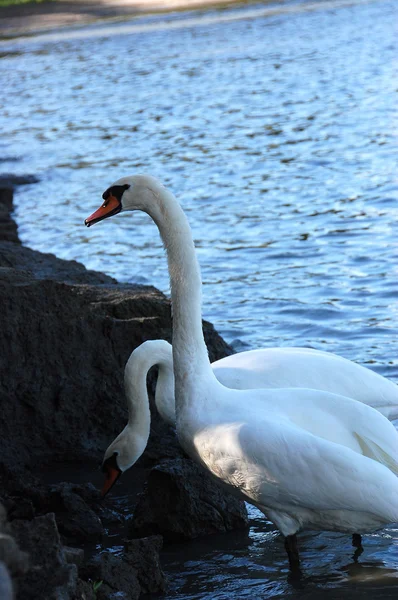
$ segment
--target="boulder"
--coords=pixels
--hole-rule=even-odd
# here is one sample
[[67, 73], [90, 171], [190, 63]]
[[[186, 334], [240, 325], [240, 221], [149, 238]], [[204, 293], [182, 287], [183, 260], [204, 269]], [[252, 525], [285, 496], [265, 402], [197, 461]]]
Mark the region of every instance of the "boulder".
[[50, 512], [46, 515], [37, 517], [31, 521], [25, 520], [16, 520], [11, 523], [11, 530], [19, 544], [30, 556], [30, 567], [25, 574], [18, 578], [17, 600], [61, 600], [73, 600], [76, 592], [78, 578], [77, 565], [68, 563], [61, 542], [54, 515]]
[[[64, 460], [101, 459], [104, 450], [125, 425], [127, 412], [122, 384], [124, 367], [132, 350], [147, 339], [171, 339], [171, 321], [170, 302], [161, 292], [151, 287], [114, 283], [101, 274], [87, 272], [81, 265], [71, 264], [39, 253], [35, 263], [30, 256], [35, 252], [4, 241], [0, 246], [0, 319], [1, 337], [0, 368], [3, 375], [0, 382], [0, 398], [3, 408], [0, 415], [0, 470], [20, 468], [21, 464], [34, 466], [44, 460]], [[204, 330], [212, 360], [232, 352], [209, 323], [204, 323]], [[90, 284], [82, 283], [84, 272]]]
[[150, 471], [145, 491], [141, 494], [129, 525], [129, 534], [133, 537], [138, 537], [155, 534], [161, 534], [168, 542], [187, 540], [219, 532], [224, 532], [234, 529], [244, 528], [248, 526], [248, 517], [244, 503], [221, 488], [202, 467], [185, 458], [177, 458], [163, 461]]
[[19, 241], [16, 224], [9, 214], [12, 208], [12, 202], [13, 194], [12, 189], [2, 186], [0, 181], [0, 239], [16, 243], [18, 244]]
[[62, 483], [55, 486], [51, 486], [47, 492], [45, 509], [54, 512], [58, 529], [61, 535], [68, 540], [68, 543], [79, 543], [98, 542], [102, 537], [104, 530], [101, 520], [80, 495], [73, 490], [73, 484]]
[[17, 578], [24, 575], [30, 566], [28, 555], [20, 549], [17, 542], [12, 535], [7, 519], [5, 507], [0, 502], [0, 600], [14, 600], [14, 587], [11, 577]]
[[159, 554], [162, 547], [162, 536], [152, 536], [147, 538], [136, 540], [128, 543], [123, 553], [118, 555], [112, 552], [103, 552], [95, 557], [80, 570], [80, 574], [83, 579], [97, 582], [97, 600], [107, 600], [111, 598], [127, 598], [131, 600], [138, 599], [142, 594], [155, 593], [165, 591], [165, 579], [160, 565]]

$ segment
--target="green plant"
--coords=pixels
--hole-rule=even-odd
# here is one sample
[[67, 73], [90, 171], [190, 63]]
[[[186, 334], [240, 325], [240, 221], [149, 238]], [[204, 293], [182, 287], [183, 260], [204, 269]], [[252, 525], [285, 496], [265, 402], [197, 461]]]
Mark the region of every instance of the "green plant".
[[93, 581], [92, 583], [92, 587], [95, 595], [101, 586], [103, 582], [103, 580], [99, 580], [97, 581]]

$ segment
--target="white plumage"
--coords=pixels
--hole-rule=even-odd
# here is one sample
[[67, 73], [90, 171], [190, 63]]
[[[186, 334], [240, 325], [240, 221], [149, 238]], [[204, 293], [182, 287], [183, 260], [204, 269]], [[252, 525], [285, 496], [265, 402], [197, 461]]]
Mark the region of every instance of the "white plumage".
[[[122, 210], [143, 210], [151, 216], [158, 227], [166, 249], [170, 276], [173, 311], [173, 349], [176, 409], [176, 428], [180, 443], [192, 458], [203, 465], [219, 480], [246, 500], [259, 507], [287, 538], [287, 547], [292, 565], [291, 537], [302, 528], [324, 529], [356, 533], [372, 531], [388, 523], [398, 520], [398, 435], [391, 423], [377, 411], [363, 403], [331, 392], [304, 388], [293, 388], [238, 390], [226, 388], [216, 378], [209, 362], [202, 331], [201, 308], [201, 278], [189, 224], [176, 198], [155, 179], [147, 176], [134, 176], [121, 179], [104, 192], [104, 205], [85, 221], [90, 225]], [[329, 380], [339, 373], [341, 359], [331, 356]], [[304, 351], [312, 362], [317, 354]]]

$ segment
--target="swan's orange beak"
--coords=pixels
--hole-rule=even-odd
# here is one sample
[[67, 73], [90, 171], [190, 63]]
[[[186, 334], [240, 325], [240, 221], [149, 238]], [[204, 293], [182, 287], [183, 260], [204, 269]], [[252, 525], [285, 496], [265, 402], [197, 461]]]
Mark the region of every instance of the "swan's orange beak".
[[121, 203], [119, 199], [112, 195], [109, 195], [102, 205], [91, 215], [86, 219], [84, 223], [88, 227], [104, 219], [114, 215], [121, 211]]
[[119, 469], [114, 467], [108, 464], [104, 464], [105, 480], [102, 488], [101, 493], [103, 499], [111, 489], [118, 479], [123, 472]]

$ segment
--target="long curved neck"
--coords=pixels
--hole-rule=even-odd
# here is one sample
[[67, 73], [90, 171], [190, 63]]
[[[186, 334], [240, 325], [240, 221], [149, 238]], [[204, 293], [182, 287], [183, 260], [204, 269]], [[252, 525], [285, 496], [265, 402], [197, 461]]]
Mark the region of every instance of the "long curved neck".
[[149, 368], [154, 365], [145, 358], [133, 352], [126, 365], [124, 376], [124, 380], [125, 392], [128, 409], [128, 427], [132, 428], [144, 438], [146, 443], [149, 437], [150, 429], [150, 411], [147, 387], [147, 375]]
[[155, 404], [160, 415], [163, 420], [170, 425], [175, 426], [175, 396], [174, 375], [172, 358], [170, 353], [170, 364], [166, 365], [163, 363], [159, 363], [158, 376], [156, 384], [155, 397]]
[[181, 394], [181, 390], [195, 384], [201, 376], [213, 377], [213, 373], [211, 368], [203, 335], [201, 308], [201, 289], [202, 285], [199, 265], [197, 259], [191, 231], [188, 221], [180, 205], [171, 193], [163, 188], [160, 190], [153, 190], [154, 195], [158, 200], [156, 210], [150, 215], [158, 226], [167, 254], [170, 279], [173, 317], [173, 353], [176, 397], [177, 403]]

